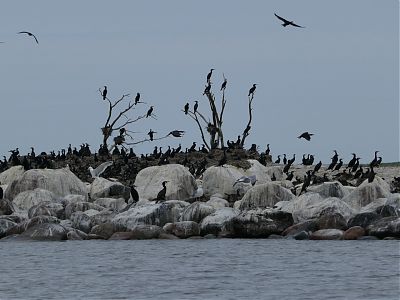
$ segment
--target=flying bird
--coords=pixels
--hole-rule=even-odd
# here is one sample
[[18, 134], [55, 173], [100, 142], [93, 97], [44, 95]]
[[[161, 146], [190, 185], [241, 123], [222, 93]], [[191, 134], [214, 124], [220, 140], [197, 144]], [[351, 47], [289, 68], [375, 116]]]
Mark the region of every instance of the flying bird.
[[91, 166], [88, 168], [91, 174], [92, 178], [95, 178], [100, 176], [107, 168], [113, 164], [113, 161], [108, 161], [99, 165], [97, 168], [93, 169]]
[[299, 140], [301, 138], [307, 139], [305, 140], [310, 141], [312, 135], [314, 135], [314, 134], [307, 132], [302, 133], [299, 137], [298, 135]]
[[167, 135], [171, 135], [175, 137], [182, 137], [185, 132], [185, 131], [178, 130], [174, 130], [172, 131]]
[[300, 26], [296, 24], [292, 21], [289, 21], [279, 16], [275, 13], [274, 14], [277, 18], [283, 22], [285, 22], [281, 25], [285, 27], [289, 25], [296, 27], [303, 28], [304, 28], [306, 27]]
[[35, 35], [29, 32], [25, 31], [20, 31], [22, 32], [18, 32], [18, 34], [28, 34], [26, 35], [34, 37], [35, 40], [38, 45], [39, 43]]

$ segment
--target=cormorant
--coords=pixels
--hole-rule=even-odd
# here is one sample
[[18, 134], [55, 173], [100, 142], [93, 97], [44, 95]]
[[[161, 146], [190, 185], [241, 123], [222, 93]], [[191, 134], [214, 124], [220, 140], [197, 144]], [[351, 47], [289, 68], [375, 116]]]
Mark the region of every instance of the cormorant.
[[333, 160], [330, 165], [329, 165], [327, 170], [332, 170], [333, 171], [336, 164], [335, 160], [334, 162]]
[[280, 163], [280, 155], [278, 155], [278, 159], [274, 162], [278, 164]]
[[175, 137], [182, 137], [185, 132], [186, 131], [178, 130], [174, 130], [172, 131], [167, 135], [171, 135]]
[[153, 141], [154, 135], [154, 133], [157, 133], [153, 131], [152, 130], [151, 128], [150, 130], [147, 134], [149, 135], [150, 139], [150, 141]]
[[34, 149], [34, 147], [31, 147], [31, 151], [30, 155], [33, 159], [34, 158], [36, 157]]
[[192, 146], [190, 147], [189, 152], [195, 152], [196, 150], [196, 142], [193, 142]]
[[290, 25], [295, 27], [304, 28], [306, 27], [300, 26], [296, 24], [292, 21], [289, 21], [279, 16], [275, 13], [274, 14], [277, 18], [283, 22], [282, 26], [286, 27], [286, 26]]
[[335, 154], [334, 155], [332, 158], [332, 162], [334, 162], [336, 164], [338, 161], [338, 154], [336, 150], [333, 150]]
[[339, 159], [339, 163], [335, 166], [334, 170], [338, 170], [342, 167], [343, 163], [342, 159]]
[[108, 94], [107, 86], [104, 86], [104, 89], [102, 93], [103, 100], [106, 100], [107, 92]]
[[349, 162], [347, 166], [347, 168], [350, 168], [351, 169], [354, 165], [356, 161], [356, 154], [354, 153], [352, 153], [353, 157]]
[[270, 151], [270, 144], [267, 144], [267, 148], [265, 152], [266, 155], [269, 155]]
[[291, 163], [287, 162], [289, 163], [285, 165], [283, 171], [283, 172], [287, 174], [291, 166]]
[[316, 164], [313, 171], [313, 174], [317, 173], [319, 169], [320, 169], [322, 165], [322, 161], [318, 161], [320, 162]]
[[29, 32], [25, 31], [20, 31], [22, 32], [18, 32], [18, 34], [28, 34], [26, 35], [34, 37], [35, 40], [38, 45], [39, 43], [35, 35]]
[[368, 182], [371, 183], [372, 183], [375, 177], [375, 173], [376, 174], [374, 171], [372, 165], [371, 168], [368, 174]]
[[305, 140], [310, 141], [312, 135], [314, 135], [314, 134], [307, 132], [302, 133], [299, 137], [298, 135], [299, 140], [301, 138], [307, 139]]
[[196, 113], [198, 108], [198, 102], [199, 101], [195, 100], [194, 109], [193, 108], [194, 113]]
[[294, 163], [295, 161], [295, 154], [293, 154], [293, 158], [288, 160], [288, 164], [290, 164], [290, 165]]
[[287, 164], [287, 161], [286, 154], [283, 154], [284, 156], [283, 160], [283, 164]]
[[253, 95], [256, 89], [256, 85], [258, 84], [253, 84], [253, 85], [250, 89], [248, 95], [248, 96]]
[[376, 166], [377, 164], [378, 159], [377, 154], [379, 151], [375, 151], [374, 158], [370, 163], [370, 166], [371, 168]]
[[220, 88], [221, 91], [226, 89], [227, 81], [227, 80], [225, 77], [224, 80], [221, 86], [221, 90]]
[[184, 107], [184, 111], [187, 116], [189, 109], [189, 103], [186, 103]]
[[0, 185], [0, 200], [3, 199], [4, 192], [2, 187]]
[[165, 196], [166, 198], [166, 183], [169, 181], [163, 181], [162, 183], [163, 189], [157, 194], [156, 203], [163, 201], [165, 201], [166, 200]]
[[273, 172], [271, 179], [271, 181], [276, 181], [276, 177], [274, 173]]
[[226, 149], [225, 151], [224, 149], [223, 156], [220, 160], [219, 159], [218, 166], [222, 166], [227, 163]]
[[356, 172], [354, 175], [354, 179], [356, 179], [363, 175], [363, 169], [360, 165], [360, 167]]
[[203, 95], [207, 94], [206, 95], [210, 93], [211, 88], [211, 84], [209, 83], [206, 87], [203, 93]]
[[139, 103], [140, 99], [140, 93], [137, 93], [136, 97], [135, 98], [135, 104], [134, 102], [135, 105]]
[[150, 106], [149, 110], [147, 111], [146, 118], [150, 117], [152, 114], [153, 110], [153, 106]]
[[211, 69], [207, 76], [207, 83], [210, 84], [210, 80], [212, 75], [213, 70], [214, 70], [216, 69]]
[[287, 175], [286, 180], [291, 181], [293, 179], [294, 175], [294, 171], [292, 171]]
[[356, 161], [351, 170], [351, 172], [355, 172], [358, 168], [359, 166], [359, 162], [360, 158], [356, 158]]

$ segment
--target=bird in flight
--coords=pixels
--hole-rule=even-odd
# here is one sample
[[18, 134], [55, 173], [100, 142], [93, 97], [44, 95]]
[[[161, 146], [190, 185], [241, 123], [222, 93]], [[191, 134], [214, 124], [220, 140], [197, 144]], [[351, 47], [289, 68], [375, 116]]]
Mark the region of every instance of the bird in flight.
[[277, 18], [283, 22], [285, 22], [281, 25], [285, 27], [289, 25], [296, 27], [303, 28], [304, 28], [306, 27], [300, 26], [296, 24], [292, 21], [289, 21], [279, 16], [275, 13], [274, 14]]
[[18, 34], [28, 34], [26, 35], [34, 37], [35, 40], [38, 45], [39, 43], [35, 35], [29, 32], [25, 31], [20, 31], [22, 32], [18, 32]]
[[307, 139], [305, 140], [310, 141], [312, 135], [314, 135], [314, 134], [307, 132], [302, 133], [299, 137], [298, 135], [299, 140], [301, 138]]

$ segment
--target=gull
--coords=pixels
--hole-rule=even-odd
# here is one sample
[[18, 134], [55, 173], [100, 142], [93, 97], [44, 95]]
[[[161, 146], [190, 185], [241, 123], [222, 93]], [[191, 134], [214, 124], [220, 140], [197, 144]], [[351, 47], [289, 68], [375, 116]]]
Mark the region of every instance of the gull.
[[253, 175], [249, 176], [243, 176], [236, 180], [234, 184], [232, 185], [234, 186], [238, 183], [252, 183], [250, 184], [254, 186], [254, 185], [256, 181], [256, 175]]
[[107, 168], [113, 164], [113, 161], [108, 161], [101, 164], [95, 169], [94, 170], [91, 166], [88, 168], [91, 174], [92, 178], [95, 178], [100, 176]]
[[289, 25], [296, 27], [303, 28], [304, 28], [306, 27], [300, 26], [296, 24], [292, 21], [289, 21], [279, 16], [275, 13], [273, 14], [280, 20], [284, 22], [284, 23], [281, 25], [285, 27]]
[[30, 36], [34, 37], [35, 40], [38, 45], [39, 43], [35, 35], [29, 32], [25, 31], [20, 31], [22, 32], [18, 32], [18, 34], [26, 34]]

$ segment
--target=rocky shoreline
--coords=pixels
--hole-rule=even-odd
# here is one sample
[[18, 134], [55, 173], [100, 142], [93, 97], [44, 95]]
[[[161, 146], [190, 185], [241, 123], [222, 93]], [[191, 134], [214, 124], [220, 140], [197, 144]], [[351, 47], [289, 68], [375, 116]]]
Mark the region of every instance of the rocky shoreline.
[[[196, 152], [189, 155], [196, 165], [194, 172], [182, 161], [188, 156], [178, 155], [171, 163], [158, 165], [158, 160], [152, 160], [145, 157], [124, 161], [114, 158], [114, 165], [102, 175], [108, 178], [97, 177], [93, 180], [87, 170], [88, 166], [101, 164], [98, 158], [92, 156], [52, 162], [54, 168], [25, 170], [23, 166], [12, 166], [0, 173], [0, 181], [5, 195], [0, 201], [0, 241], [29, 240], [81, 240], [102, 239], [106, 240], [212, 238], [282, 238], [327, 240], [400, 239], [400, 197], [394, 177], [400, 175], [400, 166], [376, 168], [376, 175], [373, 181], [349, 179], [344, 181], [339, 172], [329, 172], [329, 180], [316, 181], [303, 193], [299, 194], [301, 183], [296, 180], [303, 177], [313, 166], [293, 165], [294, 179], [289, 181], [283, 171], [284, 165], [272, 164], [269, 156], [264, 166], [252, 153], [244, 151], [230, 156], [227, 164], [220, 166], [216, 163], [221, 156], [221, 151], [214, 157], [214, 162], [209, 158], [200, 175], [196, 177], [196, 169], [209, 154]], [[167, 181], [165, 201], [155, 201], [164, 181]], [[257, 180], [253, 186], [250, 182], [236, 182], [240, 177], [256, 175]], [[134, 183], [140, 196], [139, 201], [134, 202], [130, 193]], [[320, 174], [326, 172], [326, 166], [322, 166]]]

